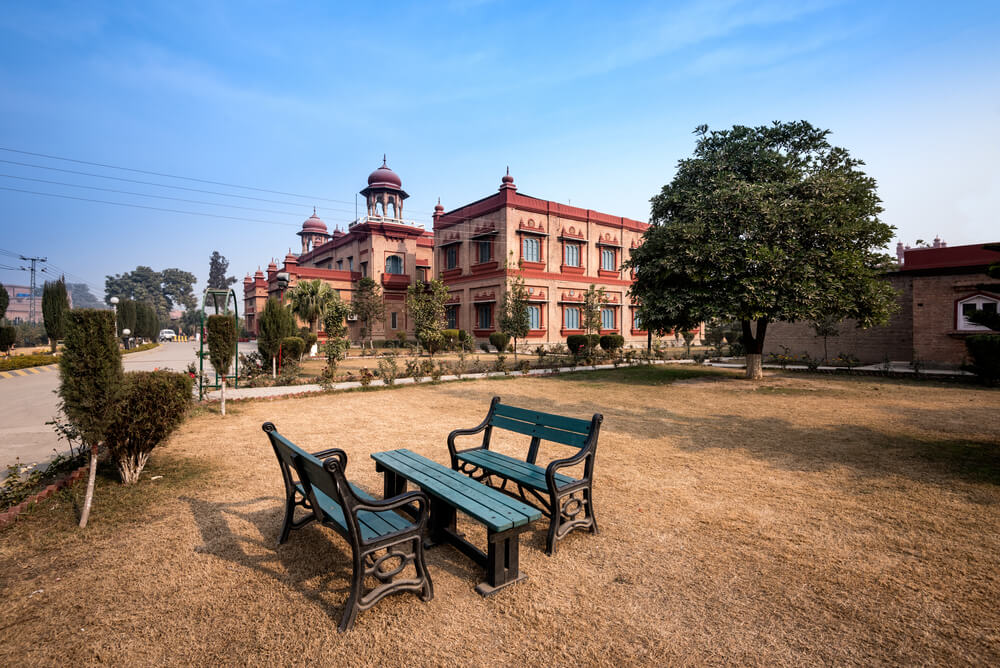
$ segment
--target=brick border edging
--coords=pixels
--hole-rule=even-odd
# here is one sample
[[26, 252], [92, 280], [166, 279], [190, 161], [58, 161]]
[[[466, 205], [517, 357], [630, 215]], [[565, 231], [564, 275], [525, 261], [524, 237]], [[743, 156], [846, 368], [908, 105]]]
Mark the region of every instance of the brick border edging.
[[18, 515], [33, 505], [44, 500], [84, 476], [87, 472], [90, 463], [88, 463], [56, 480], [48, 485], [42, 490], [0, 514], [0, 530], [14, 523]]

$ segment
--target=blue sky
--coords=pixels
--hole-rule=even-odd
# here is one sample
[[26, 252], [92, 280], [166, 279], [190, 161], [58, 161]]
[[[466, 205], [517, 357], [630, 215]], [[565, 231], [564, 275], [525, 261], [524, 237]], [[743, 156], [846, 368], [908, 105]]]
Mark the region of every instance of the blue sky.
[[[1000, 172], [995, 155], [1000, 144], [1000, 9], [997, 2], [746, 2], [560, 3], [466, 0], [439, 3], [221, 2], [107, 3], [2, 3], [0, 17], [0, 147], [301, 195], [278, 195], [90, 166], [0, 150], [0, 249], [45, 257], [103, 297], [103, 276], [143, 265], [189, 269], [204, 281], [211, 252], [219, 249], [238, 278], [298, 244], [294, 233], [315, 205], [330, 227], [353, 220], [355, 195], [385, 153], [410, 195], [406, 216], [427, 224], [438, 196], [448, 210], [494, 192], [507, 165], [523, 193], [646, 221], [650, 200], [694, 147], [693, 128], [804, 119], [833, 131], [832, 140], [865, 161], [884, 201], [884, 218], [907, 244], [939, 235], [952, 245], [1000, 240]], [[268, 221], [252, 222], [165, 212], [16, 192], [9, 188]], [[214, 191], [207, 194], [89, 176], [96, 174]], [[200, 201], [195, 203], [99, 191], [95, 187]], [[0, 282], [25, 283], [27, 273], [0, 269]], [[77, 175], [12, 162], [85, 172]], [[217, 191], [276, 202], [219, 196]], [[18, 264], [3, 255], [0, 266]]]

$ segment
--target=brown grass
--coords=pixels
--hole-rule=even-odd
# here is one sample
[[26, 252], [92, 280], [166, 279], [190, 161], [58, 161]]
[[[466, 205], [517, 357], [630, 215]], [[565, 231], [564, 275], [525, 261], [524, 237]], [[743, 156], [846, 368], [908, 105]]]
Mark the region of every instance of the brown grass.
[[[41, 508], [0, 536], [0, 665], [125, 664], [354, 664], [485, 665], [908, 663], [996, 664], [1000, 659], [1000, 441], [999, 392], [935, 384], [778, 375], [756, 385], [728, 375], [666, 383], [671, 370], [647, 368], [549, 378], [470, 382], [241, 404], [225, 418], [206, 412], [190, 420], [150, 464], [168, 472], [160, 482], [145, 477], [127, 504], [108, 510], [101, 499], [116, 498], [108, 486], [99, 491], [92, 529], [83, 535], [71, 527], [72, 507]], [[371, 492], [382, 489], [369, 452], [405, 446], [446, 464], [446, 436], [452, 428], [477, 424], [494, 392], [507, 402], [580, 417], [599, 411], [606, 415], [598, 456], [596, 498], [600, 535], [576, 534], [561, 542], [556, 557], [544, 556], [544, 526], [522, 537], [521, 566], [530, 578], [486, 600], [473, 593], [478, 571], [451, 547], [428, 552], [436, 598], [427, 604], [410, 595], [392, 596], [361, 616], [350, 634], [335, 632], [349, 584], [349, 548], [334, 532], [312, 525], [275, 548], [281, 516], [281, 485], [274, 456], [258, 426], [267, 419], [304, 448], [342, 447], [350, 454], [349, 476]], [[523, 452], [526, 443], [505, 438], [504, 451]], [[480, 541], [483, 532], [466, 522], [462, 528]]]

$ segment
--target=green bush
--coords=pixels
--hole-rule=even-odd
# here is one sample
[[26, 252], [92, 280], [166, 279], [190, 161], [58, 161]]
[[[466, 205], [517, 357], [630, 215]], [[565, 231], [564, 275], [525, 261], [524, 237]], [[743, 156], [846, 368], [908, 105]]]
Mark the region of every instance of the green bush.
[[124, 355], [136, 353], [141, 352], [159, 347], [160, 344], [155, 342], [151, 342], [149, 343], [141, 344], [133, 347], [127, 350], [123, 350], [122, 353]]
[[318, 335], [306, 327], [300, 329], [299, 337], [303, 339], [305, 346], [305, 351], [308, 352], [311, 350], [313, 345], [317, 343], [318, 339]]
[[235, 317], [226, 315], [213, 315], [206, 318], [206, 340], [209, 350], [209, 358], [216, 371], [223, 376], [228, 375], [237, 351], [238, 333], [238, 327]]
[[13, 345], [16, 343], [17, 331], [15, 327], [7, 326], [0, 326], [0, 352], [8, 353]]
[[461, 330], [455, 329], [446, 329], [442, 331], [442, 333], [444, 340], [444, 345], [447, 350], [453, 350], [460, 340], [460, 334]]
[[490, 344], [494, 346], [500, 354], [507, 350], [511, 337], [507, 334], [503, 332], [492, 332], [489, 337]]
[[418, 338], [422, 347], [432, 356], [442, 349], [444, 343], [444, 339], [440, 331], [429, 330], [422, 333]]
[[76, 429], [87, 446], [94, 447], [103, 440], [117, 410], [123, 382], [121, 356], [114, 330], [114, 314], [111, 310], [73, 309], [67, 315], [63, 354], [59, 358], [61, 383], [59, 390], [63, 410], [72, 426]]
[[46, 333], [44, 327], [41, 323], [22, 322], [14, 325], [16, 336], [15, 345], [19, 347], [30, 347], [44, 344], [47, 340]]
[[8, 371], [34, 367], [58, 363], [59, 359], [57, 356], [46, 354], [33, 354], [16, 356], [0, 359], [0, 371]]
[[152, 450], [161, 443], [179, 426], [192, 402], [193, 394], [193, 380], [188, 374], [163, 371], [138, 371], [126, 373], [115, 417], [108, 429], [105, 442], [125, 484], [131, 484], [137, 482]]
[[1000, 335], [996, 334], [971, 335], [965, 339], [965, 344], [972, 363], [965, 368], [974, 373], [985, 383], [991, 385], [996, 384], [1000, 378]]
[[282, 360], [288, 359], [297, 361], [301, 358], [305, 348], [305, 342], [302, 338], [295, 336], [283, 338], [281, 344], [281, 352]]
[[599, 340], [599, 344], [602, 349], [608, 353], [612, 353], [623, 348], [625, 340], [623, 336], [618, 334], [611, 334], [609, 335], [600, 336]]
[[585, 335], [578, 334], [568, 335], [566, 344], [570, 351], [574, 355], [579, 355], [586, 349], [588, 342], [588, 337]]

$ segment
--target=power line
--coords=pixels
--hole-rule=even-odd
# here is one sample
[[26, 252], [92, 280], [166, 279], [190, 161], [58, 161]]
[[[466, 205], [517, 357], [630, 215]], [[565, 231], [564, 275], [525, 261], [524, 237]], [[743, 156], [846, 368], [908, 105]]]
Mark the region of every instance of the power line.
[[188, 181], [235, 188], [253, 191], [296, 197], [311, 200], [319, 200], [347, 204], [352, 204], [354, 202], [273, 190], [261, 188], [228, 183], [172, 174], [124, 167], [110, 164], [86, 161], [58, 156], [19, 150], [6, 147], [0, 147], [2, 151], [45, 158], [130, 172], [179, 179]]

